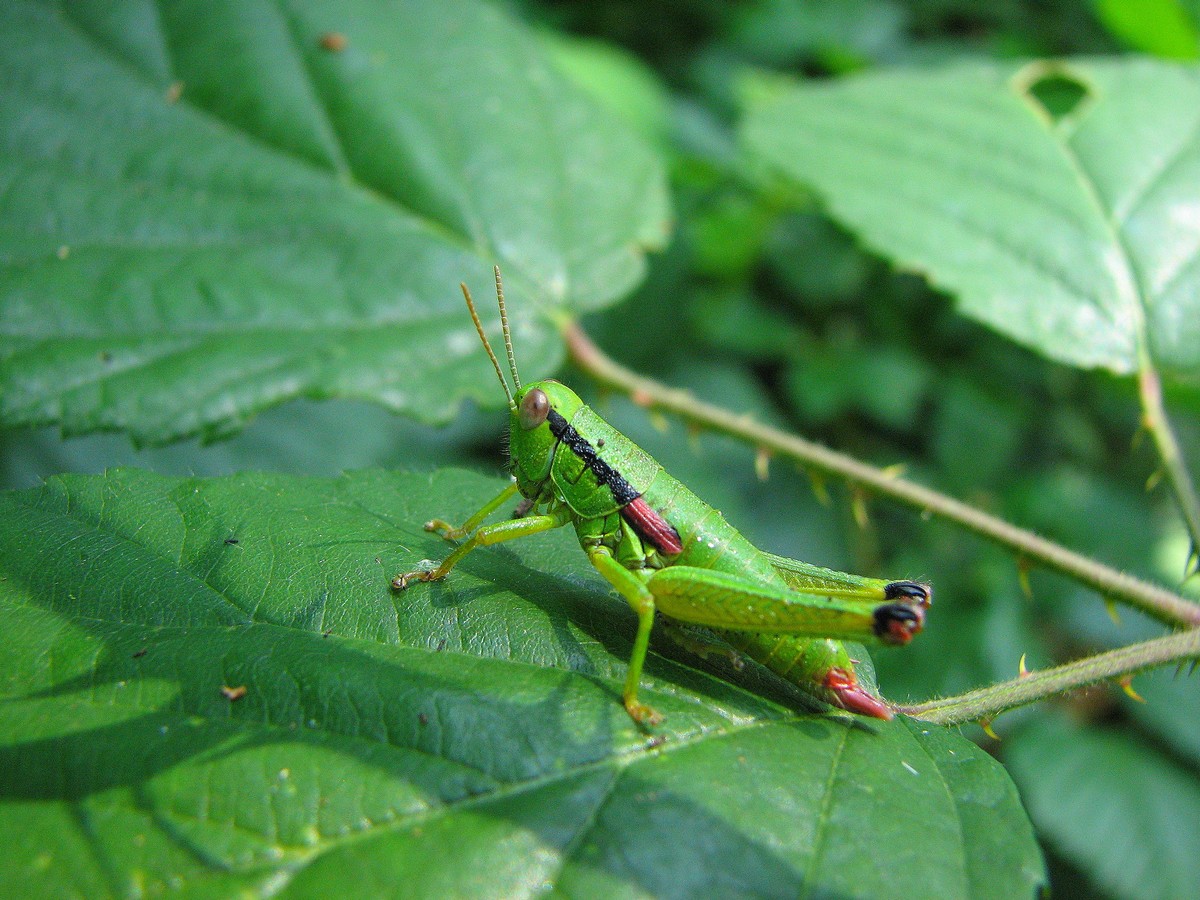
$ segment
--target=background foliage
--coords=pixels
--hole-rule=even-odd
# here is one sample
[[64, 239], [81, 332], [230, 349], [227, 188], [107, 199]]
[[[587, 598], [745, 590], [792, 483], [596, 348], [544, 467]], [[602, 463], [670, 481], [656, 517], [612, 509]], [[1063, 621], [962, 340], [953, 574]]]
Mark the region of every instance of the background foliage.
[[[388, 595], [387, 576], [441, 547], [414, 527], [433, 514], [465, 515], [495, 487], [479, 475], [340, 471], [456, 465], [499, 472], [499, 396], [453, 288], [462, 279], [485, 297], [490, 264], [504, 266], [522, 370], [534, 378], [563, 366], [556, 322], [577, 315], [603, 348], [635, 370], [907, 474], [1126, 570], [1176, 587], [1189, 542], [1169, 496], [1143, 487], [1158, 464], [1149, 442], [1131, 445], [1140, 417], [1131, 371], [1142, 346], [1163, 370], [1171, 418], [1190, 461], [1200, 453], [1196, 246], [1166, 241], [1196, 222], [1197, 6], [1189, 3], [757, 2], [612, 3], [239, 4], [6, 5], [0, 64], [0, 166], [5, 186], [0, 248], [0, 461], [5, 487], [0, 553], [10, 649], [3, 674], [3, 879], [37, 877], [42, 891], [319, 891], [351, 874], [382, 890], [421, 870], [428, 890], [503, 894], [548, 883], [567, 891], [686, 892], [690, 886], [794, 894], [804, 887], [864, 893], [900, 872], [946, 896], [1031, 890], [1042, 874], [1005, 774], [959, 735], [902, 724], [872, 733], [789, 711], [797, 700], [760, 674], [725, 681], [670, 652], [649, 667], [671, 729], [661, 754], [631, 727], [612, 695], [628, 653], [629, 619], [558, 535], [479, 560], [460, 585], [416, 601]], [[887, 697], [919, 700], [1013, 677], [1022, 654], [1034, 669], [1163, 630], [1063, 578], [1034, 571], [1027, 599], [1012, 554], [880, 502], [860, 527], [849, 495], [775, 463], [766, 483], [755, 477], [753, 448], [658, 421], [630, 402], [591, 393], [598, 408], [764, 548], [843, 569], [930, 579], [938, 590], [929, 628], [912, 647], [874, 659]], [[1037, 830], [1057, 892], [1119, 897], [1200, 895], [1200, 697], [1194, 680], [1162, 670], [1134, 681], [1144, 705], [1106, 687], [1007, 715], [994, 723], [1001, 742], [964, 728], [1005, 765]], [[1005, 87], [1030, 57], [1068, 60], [1030, 78], [1042, 128]], [[1089, 178], [1036, 182], [1065, 146]], [[903, 762], [939, 779], [925, 800], [893, 777]], [[711, 868], [660, 835], [687, 822]], [[873, 786], [867, 797], [805, 785], [833, 775]], [[904, 806], [919, 824], [900, 838], [885, 829]], [[861, 758], [860, 771], [824, 756], [831, 746]], [[1001, 821], [1011, 842], [986, 844]]]

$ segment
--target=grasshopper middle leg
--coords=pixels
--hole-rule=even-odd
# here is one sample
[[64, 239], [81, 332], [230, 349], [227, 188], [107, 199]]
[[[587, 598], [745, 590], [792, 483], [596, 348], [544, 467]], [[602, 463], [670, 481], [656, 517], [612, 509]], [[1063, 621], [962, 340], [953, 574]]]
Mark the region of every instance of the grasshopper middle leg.
[[627, 600], [639, 619], [638, 627], [623, 693], [624, 704], [630, 716], [639, 724], [656, 725], [662, 721], [662, 715], [637, 700], [637, 691], [654, 621], [655, 605], [653, 597], [645, 583], [636, 575], [616, 561], [607, 547], [601, 545], [588, 549], [589, 559], [600, 574]]

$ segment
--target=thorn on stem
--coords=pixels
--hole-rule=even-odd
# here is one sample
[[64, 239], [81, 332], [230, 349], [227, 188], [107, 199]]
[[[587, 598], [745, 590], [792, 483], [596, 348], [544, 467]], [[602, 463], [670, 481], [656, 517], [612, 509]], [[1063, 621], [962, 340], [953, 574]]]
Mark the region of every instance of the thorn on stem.
[[1031, 585], [1029, 578], [1029, 573], [1031, 566], [1027, 558], [1022, 555], [1018, 557], [1017, 561], [1018, 571], [1018, 578], [1020, 586], [1024, 595], [1027, 600], [1033, 600], [1033, 595]]
[[856, 488], [853, 493], [851, 504], [855, 521], [859, 528], [865, 530], [869, 527], [870, 523], [865, 496], [861, 489]]
[[994, 740], [998, 741], [1002, 740], [1000, 738], [992, 728], [992, 724], [994, 720], [992, 717], [983, 717], [978, 720], [978, 723], [985, 733]]
[[1145, 699], [1141, 696], [1133, 689], [1132, 684], [1133, 675], [1129, 674], [1123, 676], [1118, 679], [1118, 683], [1121, 687], [1125, 694], [1135, 701], [1142, 703], [1146, 703]]
[[825, 507], [829, 507], [831, 503], [825, 479], [821, 475], [810, 469], [806, 470], [809, 477], [813, 492], [819, 503]]
[[769, 465], [771, 454], [768, 448], [761, 446], [757, 448], [755, 460], [755, 470], [757, 478], [761, 482], [766, 482], [769, 477]]
[[1111, 620], [1118, 626], [1122, 625], [1118, 608], [1115, 602], [1111, 598], [1105, 597], [1104, 601], [1107, 612]]
[[339, 32], [328, 32], [321, 35], [319, 42], [322, 48], [330, 52], [337, 53], [344, 51], [347, 47], [349, 42], [346, 36]]
[[1030, 673], [1026, 666], [1026, 655], [1024, 652], [1019, 660], [1018, 671], [1018, 678], [1023, 678], [1028, 677]]
[[1148, 426], [1145, 416], [1143, 416], [1138, 426], [1134, 431], [1131, 437], [1130, 447], [1131, 451], [1137, 451], [1141, 445], [1145, 435], [1149, 433]]

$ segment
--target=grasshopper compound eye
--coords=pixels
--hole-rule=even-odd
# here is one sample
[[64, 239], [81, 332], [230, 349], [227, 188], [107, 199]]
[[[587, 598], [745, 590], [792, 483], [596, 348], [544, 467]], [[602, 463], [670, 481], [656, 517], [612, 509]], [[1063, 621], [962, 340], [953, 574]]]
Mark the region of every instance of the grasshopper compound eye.
[[523, 430], [532, 430], [546, 421], [550, 408], [549, 400], [544, 392], [536, 388], [529, 391], [521, 401], [519, 412], [519, 424]]

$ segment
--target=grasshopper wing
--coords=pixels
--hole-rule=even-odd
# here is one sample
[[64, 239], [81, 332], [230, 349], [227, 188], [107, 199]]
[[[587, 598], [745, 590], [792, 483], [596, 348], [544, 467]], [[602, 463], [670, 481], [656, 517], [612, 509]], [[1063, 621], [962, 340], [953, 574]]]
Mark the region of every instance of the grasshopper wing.
[[825, 568], [785, 557], [764, 553], [763, 555], [787, 584], [794, 589], [806, 593], [821, 595], [844, 595], [870, 599], [885, 599], [885, 592], [889, 582]]

